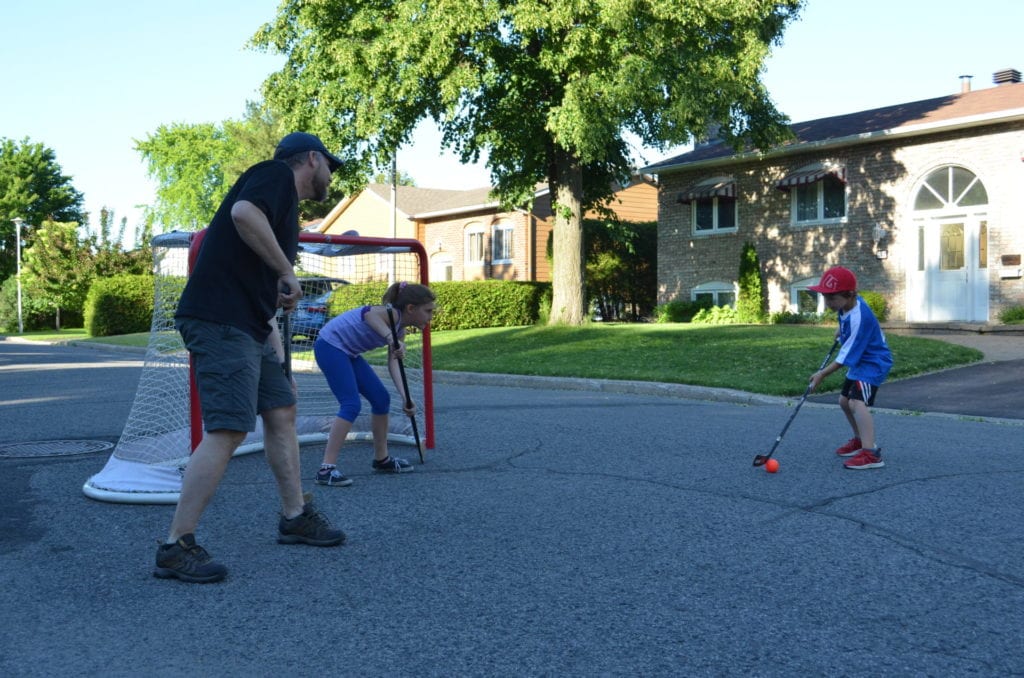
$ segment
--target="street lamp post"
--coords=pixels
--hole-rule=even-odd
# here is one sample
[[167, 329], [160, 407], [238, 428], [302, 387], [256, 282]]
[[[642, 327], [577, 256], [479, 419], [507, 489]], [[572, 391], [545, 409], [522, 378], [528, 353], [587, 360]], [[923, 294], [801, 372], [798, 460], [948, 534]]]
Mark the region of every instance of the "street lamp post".
[[22, 292], [20, 276], [21, 276], [21, 227], [24, 222], [22, 218], [17, 217], [12, 220], [16, 227], [16, 277], [17, 299], [17, 308], [18, 330], [19, 334], [23, 334], [22, 303]]

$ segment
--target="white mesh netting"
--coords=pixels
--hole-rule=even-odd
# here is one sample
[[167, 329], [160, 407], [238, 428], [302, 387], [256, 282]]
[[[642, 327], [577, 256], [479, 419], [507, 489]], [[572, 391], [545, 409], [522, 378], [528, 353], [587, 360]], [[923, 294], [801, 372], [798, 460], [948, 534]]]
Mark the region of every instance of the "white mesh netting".
[[[154, 266], [154, 311], [149, 339], [136, 396], [119, 441], [103, 469], [86, 482], [82, 491], [93, 499], [124, 503], [176, 503], [193, 440], [198, 440], [202, 433], [191, 429], [188, 355], [172, 320], [187, 277], [191, 233], [175, 232], [156, 236], [152, 242]], [[374, 296], [358, 303], [378, 303], [389, 281], [427, 282], [423, 249], [417, 241], [302, 234], [297, 267], [304, 296], [290, 319], [292, 368], [298, 388], [298, 435], [303, 444], [324, 441], [338, 406], [313, 358], [312, 344], [318, 330], [330, 317], [348, 308], [330, 304], [336, 290], [342, 286]], [[433, 447], [432, 386], [430, 382], [429, 336], [409, 333], [406, 338], [407, 352], [404, 361], [410, 392], [418, 406], [418, 432], [424, 447]], [[366, 354], [392, 395], [389, 440], [415, 446], [412, 424], [402, 410], [402, 402], [385, 367], [386, 349]], [[348, 438], [370, 440], [369, 409], [365, 404]], [[262, 451], [262, 429], [258, 421], [257, 430], [249, 435], [236, 454]]]

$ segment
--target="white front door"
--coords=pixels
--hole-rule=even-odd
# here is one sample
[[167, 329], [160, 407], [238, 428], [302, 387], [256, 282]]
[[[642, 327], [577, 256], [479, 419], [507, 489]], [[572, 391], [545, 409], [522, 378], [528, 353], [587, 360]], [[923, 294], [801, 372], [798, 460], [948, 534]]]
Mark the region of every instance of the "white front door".
[[920, 286], [916, 290], [908, 289], [908, 319], [921, 322], [944, 322], [948, 321], [987, 322], [988, 315], [987, 222], [981, 219], [964, 216], [929, 220], [918, 227], [918, 258], [917, 275], [908, 276], [908, 287]]

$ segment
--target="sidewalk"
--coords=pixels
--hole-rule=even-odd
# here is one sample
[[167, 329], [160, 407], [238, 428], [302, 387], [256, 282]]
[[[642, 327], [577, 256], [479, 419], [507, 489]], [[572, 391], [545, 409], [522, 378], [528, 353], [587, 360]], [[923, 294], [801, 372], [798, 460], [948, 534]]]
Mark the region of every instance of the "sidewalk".
[[980, 331], [976, 329], [955, 329], [958, 325], [952, 324], [933, 329], [923, 328], [909, 328], [904, 325], [894, 326], [885, 326], [884, 331], [888, 334], [893, 334], [935, 339], [976, 349], [984, 353], [984, 361], [989, 362], [1024, 359], [1024, 325], [1004, 326], [997, 326]]

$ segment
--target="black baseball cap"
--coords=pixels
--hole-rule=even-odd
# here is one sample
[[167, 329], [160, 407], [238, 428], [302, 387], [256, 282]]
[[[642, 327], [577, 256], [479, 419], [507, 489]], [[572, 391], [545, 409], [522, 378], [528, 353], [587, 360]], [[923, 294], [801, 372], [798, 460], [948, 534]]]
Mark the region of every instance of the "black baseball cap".
[[329, 167], [332, 173], [340, 167], [343, 163], [339, 158], [329, 152], [321, 140], [317, 136], [307, 133], [295, 132], [287, 135], [278, 143], [273, 156], [275, 160], [281, 160], [302, 152], [315, 151], [320, 153], [328, 159]]

